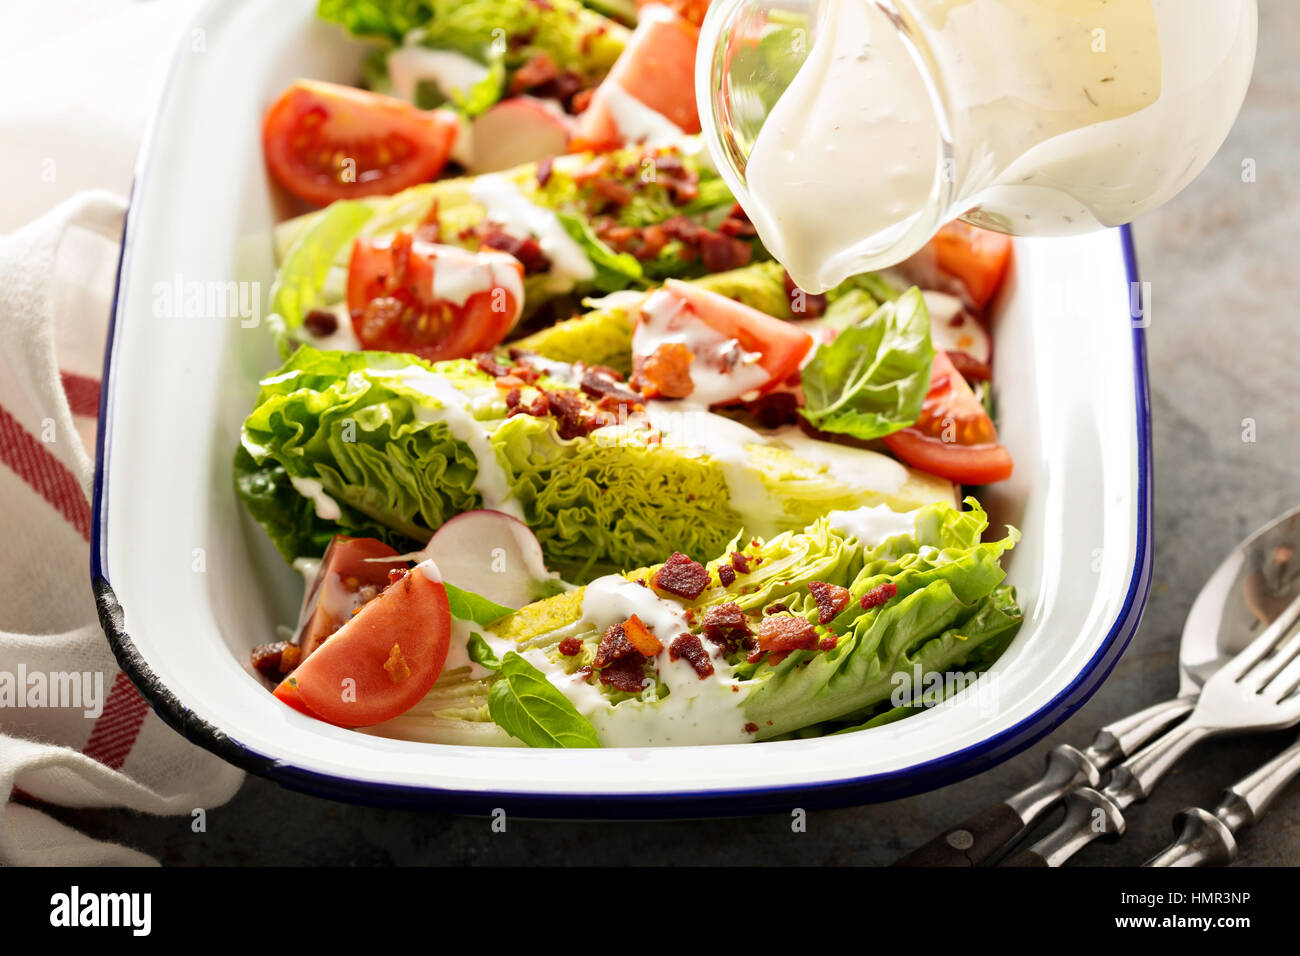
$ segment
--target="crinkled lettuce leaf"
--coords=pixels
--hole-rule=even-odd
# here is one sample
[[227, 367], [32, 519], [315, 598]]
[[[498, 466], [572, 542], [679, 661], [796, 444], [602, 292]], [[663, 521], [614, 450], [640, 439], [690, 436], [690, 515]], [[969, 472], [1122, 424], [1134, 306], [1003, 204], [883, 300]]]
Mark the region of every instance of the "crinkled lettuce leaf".
[[[550, 566], [572, 580], [584, 580], [606, 571], [651, 564], [676, 550], [700, 556], [717, 553], [744, 528], [759, 535], [805, 526], [809, 514], [884, 502], [901, 509], [952, 498], [951, 484], [889, 463], [906, 477], [902, 485], [883, 489], [847, 484], [839, 473], [781, 444], [781, 432], [756, 432], [743, 461], [723, 461], [641, 426], [614, 424], [585, 438], [561, 439], [553, 419], [507, 414], [501, 390], [470, 361], [429, 364], [406, 354], [322, 352], [304, 346], [279, 370], [263, 380], [257, 403], [240, 434], [243, 450], [259, 469], [283, 468], [283, 479], [316, 479], [352, 523], [376, 522], [393, 534], [421, 542], [454, 514], [484, 506], [475, 484], [481, 462], [442, 419], [443, 403], [419, 385], [422, 376], [453, 386], [489, 437], [492, 453], [515, 506], [538, 537]], [[867, 473], [882, 457], [867, 450], [840, 448]], [[301, 555], [304, 537], [279, 534], [282, 552], [290, 560]], [[254, 515], [270, 529], [283, 522], [268, 503]], [[742, 495], [744, 511], [732, 491], [738, 481], [746, 490], [761, 488], [762, 496]], [[279, 486], [260, 497], [274, 503], [287, 493]], [[570, 387], [548, 379], [547, 388]]]

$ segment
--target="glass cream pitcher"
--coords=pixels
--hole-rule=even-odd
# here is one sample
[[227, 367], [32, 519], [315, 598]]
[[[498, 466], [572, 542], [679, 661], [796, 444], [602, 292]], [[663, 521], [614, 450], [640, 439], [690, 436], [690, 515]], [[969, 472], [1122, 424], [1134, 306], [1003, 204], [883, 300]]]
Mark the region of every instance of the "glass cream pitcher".
[[706, 143], [716, 165], [771, 251], [803, 289], [818, 293], [859, 272], [891, 266], [919, 250], [945, 221], [960, 217], [976, 225], [1014, 235], [1063, 235], [1125, 223], [1170, 199], [1203, 169], [1225, 139], [1243, 100], [1254, 60], [1257, 26], [1256, 0], [716, 0], [702, 27], [695, 88]]

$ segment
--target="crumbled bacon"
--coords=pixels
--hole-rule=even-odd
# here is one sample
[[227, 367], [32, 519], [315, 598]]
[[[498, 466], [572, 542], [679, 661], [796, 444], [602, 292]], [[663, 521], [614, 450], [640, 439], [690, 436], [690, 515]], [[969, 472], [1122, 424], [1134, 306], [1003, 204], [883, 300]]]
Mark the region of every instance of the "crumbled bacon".
[[583, 373], [580, 384], [581, 391], [593, 398], [612, 398], [618, 401], [639, 406], [642, 400], [642, 395], [629, 389], [606, 370], [599, 370], [595, 368], [588, 368]]
[[736, 579], [736, 573], [730, 565], [720, 565], [717, 569], [719, 580], [722, 586], [729, 587]]
[[669, 648], [669, 656], [671, 660], [686, 659], [698, 675], [700, 679], [704, 679], [713, 674], [714, 668], [710, 656], [696, 636], [688, 633], [682, 633], [675, 638]]
[[711, 642], [729, 651], [733, 650], [750, 636], [751, 632], [748, 621], [742, 609], [733, 601], [709, 609], [704, 618], [703, 625], [703, 635]]
[[679, 552], [674, 552], [660, 569], [654, 575], [654, 584], [657, 589], [691, 600], [697, 599], [709, 583], [709, 575], [704, 566]]
[[572, 392], [555, 390], [546, 394], [552, 415], [556, 418], [560, 437], [564, 439], [573, 439], [585, 436], [600, 426], [600, 422], [590, 413], [580, 397]]
[[705, 232], [700, 236], [699, 249], [701, 262], [710, 273], [727, 271], [743, 267], [750, 262], [752, 251], [750, 244], [741, 239], [713, 232]]
[[328, 336], [334, 333], [338, 327], [338, 320], [334, 313], [319, 309], [313, 309], [308, 312], [303, 321], [304, 327], [314, 336], [319, 338]]
[[619, 659], [600, 671], [600, 679], [602, 683], [627, 693], [637, 693], [642, 690], [644, 682], [644, 658], [638, 655]]
[[562, 655], [570, 657], [576, 656], [582, 650], [582, 641], [578, 638], [574, 636], [570, 636], [561, 640], [558, 646], [558, 650]]
[[809, 589], [817, 604], [818, 610], [818, 623], [825, 625], [831, 622], [850, 603], [851, 595], [849, 590], [833, 583], [814, 581], [809, 583]]
[[535, 54], [515, 71], [509, 86], [510, 92], [516, 95], [543, 85], [559, 77], [560, 70], [548, 53], [542, 51]]
[[301, 657], [300, 647], [289, 642], [282, 641], [256, 646], [251, 653], [251, 664], [264, 678], [277, 682], [297, 665]]
[[955, 368], [967, 382], [981, 382], [991, 380], [991, 368], [987, 363], [978, 359], [966, 352], [957, 350], [947, 350], [947, 356]]
[[399, 644], [395, 642], [383, 667], [393, 683], [399, 683], [411, 676], [411, 670], [404, 657]]
[[546, 392], [538, 390], [524, 405], [522, 388], [514, 387], [506, 395], [507, 417], [524, 414], [536, 417], [545, 417], [551, 410], [551, 403]]
[[795, 319], [813, 319], [819, 317], [825, 312], [827, 305], [827, 297], [823, 294], [810, 294], [799, 288], [787, 272], [784, 276], [785, 291], [790, 303], [790, 311]]
[[548, 156], [540, 160], [537, 165], [536, 176], [537, 182], [539, 187], [545, 187], [551, 178], [553, 171], [553, 157]]
[[616, 661], [632, 655], [641, 656], [626, 634], [623, 624], [619, 623], [608, 628], [598, 647], [592, 664], [597, 668], [604, 668]]
[[810, 649], [816, 646], [819, 637], [812, 624], [804, 618], [787, 614], [777, 616], [767, 617], [761, 622], [758, 634], [758, 650], [779, 653], [784, 653], [800, 649]]
[[748, 557], [742, 552], [731, 552], [731, 563], [733, 568], [739, 573], [744, 574], [748, 574], [751, 570]]
[[860, 606], [865, 610], [884, 605], [897, 594], [897, 586], [891, 582], [885, 582], [870, 590], [860, 599]]
[[633, 613], [622, 625], [625, 638], [635, 647], [637, 651], [647, 658], [655, 656], [663, 649], [663, 645], [657, 637], [651, 633], [638, 616]]
[[743, 728], [746, 733], [754, 734], [758, 731], [759, 727], [756, 723], [752, 722], [747, 722]]
[[480, 224], [467, 232], [465, 238], [472, 236], [478, 239], [482, 246], [507, 253], [519, 261], [523, 268], [525, 275], [533, 275], [547, 272], [550, 267], [550, 261], [543, 251], [537, 239], [531, 236], [521, 238], [508, 233], [497, 223], [488, 221]]
[[825, 651], [833, 650], [837, 646], [838, 640], [835, 636], [829, 636], [822, 638], [818, 645], [819, 649]]
[[687, 345], [676, 342], [661, 343], [649, 356], [637, 356], [634, 361], [634, 371], [631, 384], [647, 396], [674, 399], [686, 398], [694, 392], [694, 385], [689, 370], [695, 355]]
[[748, 409], [758, 420], [759, 424], [764, 428], [773, 429], [786, 425], [795, 424], [799, 421], [798, 409], [799, 405], [798, 395], [791, 391], [774, 391], [760, 397], [755, 401], [748, 403]]
[[473, 357], [478, 369], [495, 378], [499, 378], [510, 373], [510, 369], [497, 361], [495, 356], [489, 352], [480, 352]]
[[594, 194], [615, 207], [620, 208], [628, 203], [632, 197], [632, 191], [625, 185], [613, 179], [603, 178], [598, 178], [591, 183]]

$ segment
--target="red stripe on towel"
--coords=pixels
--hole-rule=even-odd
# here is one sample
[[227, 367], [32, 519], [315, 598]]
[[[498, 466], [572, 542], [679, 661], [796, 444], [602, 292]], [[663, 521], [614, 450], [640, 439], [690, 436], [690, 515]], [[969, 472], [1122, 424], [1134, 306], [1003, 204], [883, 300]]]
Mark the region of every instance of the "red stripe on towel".
[[0, 406], [0, 462], [12, 470], [64, 516], [85, 539], [89, 540], [90, 522], [91, 518], [89, 504], [75, 476], [47, 447], [27, 432], [12, 414]]
[[102, 714], [96, 721], [82, 753], [114, 770], [121, 769], [135, 742], [148, 710], [148, 705], [124, 673], [119, 671], [115, 678]]
[[97, 417], [100, 393], [100, 380], [64, 371], [60, 371], [61, 380], [72, 411], [76, 416]]

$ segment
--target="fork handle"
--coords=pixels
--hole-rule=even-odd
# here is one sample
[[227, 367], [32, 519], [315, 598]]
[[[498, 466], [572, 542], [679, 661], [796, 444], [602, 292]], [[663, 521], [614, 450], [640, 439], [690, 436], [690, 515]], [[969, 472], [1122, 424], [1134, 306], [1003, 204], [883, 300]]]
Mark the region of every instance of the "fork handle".
[[1066, 818], [1051, 832], [1027, 850], [1008, 860], [1008, 866], [1059, 866], [1092, 841], [1103, 836], [1121, 836], [1125, 828], [1123, 811], [1134, 803], [1146, 798], [1166, 772], [1194, 745], [1214, 733], [1212, 729], [1199, 725], [1181, 724], [1127, 759], [1113, 770], [1104, 789], [1099, 791], [1089, 787], [1081, 787], [1069, 795]]
[[1068, 745], [1060, 745], [1049, 752], [1044, 772], [1038, 781], [999, 803], [969, 817], [898, 860], [892, 865], [905, 867], [920, 866], [968, 867], [985, 865], [1032, 826], [1056, 803], [1078, 786], [1099, 784], [1101, 773], [1184, 717], [1194, 706], [1193, 698], [1176, 698], [1156, 704], [1108, 725], [1097, 732], [1091, 744], [1082, 751]]

